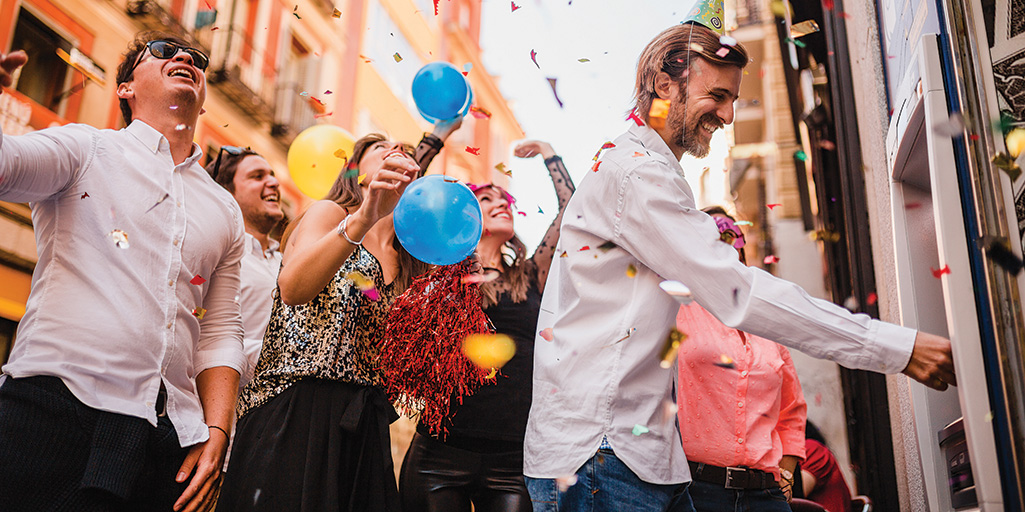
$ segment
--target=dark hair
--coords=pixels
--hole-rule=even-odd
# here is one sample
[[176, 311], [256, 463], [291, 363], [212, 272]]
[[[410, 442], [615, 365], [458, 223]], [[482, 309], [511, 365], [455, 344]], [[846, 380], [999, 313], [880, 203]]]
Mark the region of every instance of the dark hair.
[[[362, 191], [359, 184], [358, 173], [350, 173], [349, 171], [357, 168], [365, 153], [373, 144], [388, 140], [382, 134], [371, 133], [355, 141], [353, 152], [347, 164], [343, 166], [331, 188], [324, 200], [329, 200], [334, 202], [350, 213], [359, 207], [363, 200]], [[421, 275], [429, 269], [429, 265], [412, 257], [401, 245], [396, 237], [393, 242], [393, 247], [398, 255], [399, 271], [394, 280], [395, 289], [400, 292], [405, 290], [416, 276]], [[304, 211], [288, 224], [282, 236], [281, 247], [285, 247], [292, 232], [306, 212]], [[403, 144], [403, 150], [412, 156], [413, 147]]]
[[482, 306], [487, 308], [497, 304], [499, 294], [505, 290], [509, 291], [512, 301], [517, 303], [525, 301], [531, 278], [537, 279], [536, 266], [528, 264], [525, 245], [515, 234], [503, 245], [511, 251], [502, 253], [500, 280], [483, 283], [480, 288], [482, 296]]
[[805, 429], [806, 439], [812, 439], [829, 448], [824, 437], [819, 430], [811, 421], [806, 419], [806, 427]]
[[[652, 102], [657, 95], [655, 88], [655, 78], [659, 72], [665, 72], [683, 86], [686, 82], [685, 71], [689, 70], [695, 57], [701, 57], [713, 65], [724, 66], [736, 66], [742, 69], [749, 63], [749, 57], [745, 47], [739, 42], [730, 46], [724, 46], [720, 41], [720, 36], [709, 28], [693, 23], [684, 23], [668, 28], [655, 37], [643, 50], [638, 60], [635, 88], [635, 113], [647, 122]], [[720, 48], [729, 48], [725, 55], [720, 56]]]
[[[233, 194], [235, 193], [234, 178], [238, 167], [243, 160], [249, 156], [262, 156], [249, 148], [245, 148], [237, 155], [224, 151], [218, 151], [218, 155], [216, 156], [206, 165], [205, 170], [215, 182]], [[218, 167], [218, 159], [220, 159], [220, 163]]]
[[[191, 45], [187, 41], [178, 36], [169, 33], [158, 31], [145, 31], [137, 34], [135, 38], [129, 45], [117, 69], [116, 84], [119, 85], [133, 80], [134, 67], [150, 41], [162, 40], [185, 46]], [[119, 104], [121, 113], [126, 126], [131, 123], [133, 114], [127, 100], [119, 98]]]

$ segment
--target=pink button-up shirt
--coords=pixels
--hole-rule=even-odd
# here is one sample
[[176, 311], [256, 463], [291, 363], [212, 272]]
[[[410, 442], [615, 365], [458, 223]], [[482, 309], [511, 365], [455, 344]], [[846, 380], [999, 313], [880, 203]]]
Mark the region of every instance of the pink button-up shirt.
[[779, 463], [783, 455], [792, 455], [802, 459], [805, 455], [805, 438], [806, 404], [788, 349], [774, 342], [727, 327], [696, 303], [681, 307], [677, 317], [677, 328], [688, 336], [679, 346], [678, 414], [683, 445], [688, 460], [719, 466], [743, 466], [770, 472], [779, 477]]

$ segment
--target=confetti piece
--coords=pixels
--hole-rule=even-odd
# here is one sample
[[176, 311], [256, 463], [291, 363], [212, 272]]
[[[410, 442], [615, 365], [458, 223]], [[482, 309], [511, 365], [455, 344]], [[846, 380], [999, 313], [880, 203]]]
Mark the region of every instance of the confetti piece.
[[803, 42], [792, 38], [787, 38], [786, 41], [794, 45], [799, 48], [806, 48], [806, 43]]
[[525, 212], [521, 211], [519, 211], [515, 212], [519, 215], [526, 217], [528, 215]]
[[465, 151], [476, 156], [480, 156], [480, 149], [481, 148], [477, 147], [465, 146]]
[[541, 207], [538, 204], [538, 213], [540, 214], [544, 214], [544, 213]]
[[601, 162], [600, 161], [596, 161], [598, 162], [595, 162], [591, 169], [592, 172], [597, 172], [599, 168], [599, 166]]
[[679, 331], [676, 327], [672, 327], [669, 332], [660, 352], [660, 360], [659, 364], [662, 369], [669, 369], [676, 360], [679, 347], [682, 342], [687, 338], [686, 334]]
[[491, 112], [481, 107], [477, 106], [471, 106], [470, 111], [474, 118], [483, 119], [488, 119], [492, 116]]
[[510, 177], [512, 176], [512, 172], [504, 163], [500, 163], [495, 166], [496, 171], [497, 170], [503, 174]]
[[794, 39], [817, 32], [821, 29], [815, 20], [807, 20], [802, 22], [792, 25], [790, 31], [790, 37]]
[[564, 107], [563, 106], [563, 101], [559, 98], [556, 87], [557, 78], [553, 78], [549, 77], [547, 80], [550, 86], [554, 96], [560, 108]]
[[822, 403], [822, 394], [820, 393], [816, 393], [814, 397], [814, 399], [815, 405], [820, 406]]
[[302, 19], [300, 15], [296, 12], [291, 13], [294, 15], [297, 20], [301, 20]]
[[359, 57], [364, 60], [365, 63], [370, 63], [374, 60], [362, 54], [359, 54]]
[[549, 342], [553, 341], [554, 337], [552, 328], [545, 328], [539, 332], [540, 337]]
[[963, 135], [965, 128], [964, 120], [962, 114], [958, 113], [955, 113], [950, 115], [947, 120], [940, 122], [933, 126], [933, 132], [939, 135], [952, 138], [959, 137]]
[[577, 483], [578, 479], [577, 475], [573, 474], [568, 476], [560, 477], [556, 478], [556, 482], [559, 492], [565, 492], [571, 487]]
[[396, 51], [393, 55], [393, 59], [394, 59], [396, 63], [401, 62], [403, 59], [399, 53], [397, 52]]
[[531, 59], [537, 68], [540, 69], [540, 68], [536, 60], [536, 57], [537, 53], [533, 48], [530, 53], [530, 55]]
[[648, 428], [639, 424], [635, 424], [635, 425], [632, 430], [633, 435], [635, 436], [639, 436], [649, 432]]
[[640, 152], [635, 151], [633, 155], [631, 155], [635, 158], [637, 157], [641, 157], [645, 156], [645, 154]]
[[859, 304], [855, 296], [850, 296], [844, 301], [843, 306], [851, 312], [856, 312], [858, 308]]
[[827, 10], [832, 11], [834, 8], [834, 0], [823, 0], [822, 3], [823, 7]]
[[119, 229], [113, 229], [108, 235], [115, 243], [118, 248], [123, 249], [129, 249], [128, 235], [123, 231]]
[[766, 265], [774, 264], [779, 262], [779, 258], [777, 256], [773, 255], [768, 255], [763, 259], [763, 263]]
[[332, 18], [338, 19], [342, 16], [342, 12], [336, 8], [334, 8], [331, 14]]
[[350, 272], [345, 275], [346, 279], [352, 281], [361, 292], [371, 300], [376, 302], [380, 299], [380, 295], [374, 284], [373, 280], [358, 272]]
[[599, 250], [603, 252], [603, 253], [607, 252], [612, 249], [616, 248], [617, 246], [616, 244], [610, 241], [606, 241], [596, 248]]
[[615, 147], [615, 144], [610, 141], [606, 141], [599, 149], [593, 157], [593, 161], [598, 161], [600, 155], [603, 150], [613, 148]]
[[464, 338], [462, 346], [463, 352], [472, 363], [482, 369], [501, 368], [515, 355], [516, 348], [513, 339], [503, 334], [473, 334]]
[[473, 64], [471, 62], [467, 62], [463, 65], [462, 69], [463, 68], [464, 75], [470, 72], [473, 68]]
[[836, 147], [834, 143], [828, 140], [821, 140], [823, 141], [819, 141], [818, 146], [823, 149], [825, 150], [832, 151], [836, 149]]
[[497, 280], [500, 275], [499, 271], [489, 270], [480, 274], [471, 274], [461, 277], [461, 283], [466, 284], [480, 284], [490, 282]]
[[1015, 128], [1005, 137], [1005, 144], [1009, 154], [1013, 159], [1017, 159], [1025, 147], [1025, 129], [1019, 128]]
[[90, 197], [87, 191], [81, 195], [80, 199], [84, 199], [88, 197]]
[[186, 129], [187, 129], [187, 125], [183, 124], [179, 124], [175, 126], [175, 130], [178, 131], [182, 131]]
[[729, 53], [731, 48], [724, 46], [718, 49], [715, 54], [721, 58], [725, 58]]
[[434, 13], [437, 17], [438, 14], [439, 2], [439, 0], [434, 0]]
[[172, 110], [176, 110], [178, 109], [178, 105], [172, 105], [168, 107], [170, 108], [168, 109]]
[[307, 98], [311, 95], [310, 94], [308, 91], [303, 91], [299, 93], [299, 95], [300, 97]]
[[590, 60], [586, 58], [581, 58], [577, 61], [583, 63], [590, 62]]
[[518, 5], [511, 1], [511, 12], [515, 12], [517, 10], [521, 8], [522, 7]]
[[994, 415], [992, 411], [988, 411], [984, 417], [984, 420], [987, 422], [992, 422]]
[[317, 114], [316, 113], [313, 117], [316, 119], [322, 118], [329, 117], [333, 115], [333, 111], [329, 112]]
[[753, 226], [753, 223], [745, 220], [735, 221], [735, 225], [740, 226]]
[[714, 363], [714, 365], [722, 368], [731, 369], [735, 369], [736, 367], [734, 360], [726, 354], [721, 354], [719, 360]]
[[498, 373], [498, 372], [497, 368], [492, 368], [490, 372], [484, 379], [488, 379], [492, 380], [496, 378]]
[[193, 277], [190, 281], [190, 284], [198, 286], [204, 284], [207, 280], [201, 276], [197, 274], [197, 275]]
[[732, 47], [737, 45], [738, 41], [734, 38], [729, 36], [722, 35], [719, 40], [721, 45], [728, 46]]
[[666, 118], [667, 118], [670, 106], [670, 101], [659, 98], [653, 98], [649, 113], [649, 125], [655, 129], [661, 129], [665, 127]]
[[1008, 241], [1002, 237], [988, 236], [980, 237], [979, 244], [986, 252], [986, 256], [1003, 269], [1012, 275], [1017, 276], [1025, 266], [1025, 262], [1013, 252]]
[[876, 304], [878, 300], [878, 295], [874, 292], [870, 292], [867, 297], [866, 300], [867, 305], [871, 306]]
[[992, 156], [992, 163], [998, 168], [1004, 171], [1010, 179], [1012, 183], [1016, 181], [1021, 174], [1022, 170], [1011, 156], [1006, 153], [1002, 152]]
[[637, 273], [637, 269], [635, 265], [631, 264], [629, 264], [626, 270], [626, 273], [627, 277], [631, 278], [631, 279], [636, 277]]
[[365, 174], [363, 174], [358, 176], [357, 181], [359, 185], [362, 185], [367, 175]]
[[693, 42], [689, 45], [691, 50], [698, 53], [702, 53], [704, 51], [704, 47], [700, 44]]
[[777, 203], [774, 203], [770, 204], [766, 204], [767, 208], [768, 208], [771, 210], [772, 210], [776, 207], [781, 206], [781, 204]]
[[911, 210], [919, 208], [923, 205], [919, 202], [911, 202], [913, 203], [908, 203], [904, 206], [906, 210]]
[[207, 311], [207, 310], [201, 307], [197, 307], [192, 310], [192, 315], [201, 320], [204, 316]]
[[629, 120], [633, 120], [636, 124], [638, 126], [643, 126], [644, 122], [637, 115], [635, 110], [632, 110], [629, 114], [627, 118]]
[[807, 153], [802, 150], [798, 150], [794, 152], [794, 157], [799, 160], [803, 162], [807, 162], [809, 159]]
[[564, 250], [560, 256], [560, 258], [564, 258], [568, 257], [568, 253], [565, 251]]
[[690, 304], [693, 300], [693, 298], [689, 287], [678, 281], [668, 280], [660, 282], [659, 286], [663, 291], [675, 299], [682, 305]]
[[329, 95], [334, 93], [330, 90], [325, 90], [323, 94], [325, 95]]
[[585, 250], [590, 250], [590, 246], [589, 245], [585, 245], [578, 249], [578, 252], [587, 251]]
[[946, 274], [950, 274], [951, 272], [948, 265], [944, 265], [941, 269], [934, 269], [930, 267], [932, 273], [935, 278], [940, 279], [942, 275]]

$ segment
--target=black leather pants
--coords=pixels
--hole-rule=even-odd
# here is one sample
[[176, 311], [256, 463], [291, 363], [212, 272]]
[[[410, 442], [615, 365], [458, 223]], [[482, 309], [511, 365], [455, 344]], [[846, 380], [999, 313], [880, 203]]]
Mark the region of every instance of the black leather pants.
[[452, 447], [432, 438], [416, 433], [413, 438], [402, 465], [399, 485], [404, 512], [470, 512], [472, 501], [475, 512], [531, 512], [531, 504], [522, 473], [523, 463], [522, 450], [500, 453], [479, 453]]

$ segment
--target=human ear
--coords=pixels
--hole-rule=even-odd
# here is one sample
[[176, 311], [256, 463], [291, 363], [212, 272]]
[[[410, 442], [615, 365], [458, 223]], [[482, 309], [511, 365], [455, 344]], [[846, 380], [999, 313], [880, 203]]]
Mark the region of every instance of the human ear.
[[124, 82], [117, 85], [116, 93], [119, 99], [127, 100], [134, 97], [134, 91], [132, 86], [132, 82]]
[[672, 90], [675, 84], [675, 82], [669, 74], [663, 71], [659, 71], [654, 78], [654, 90], [658, 97], [664, 100], [673, 100], [673, 95]]

